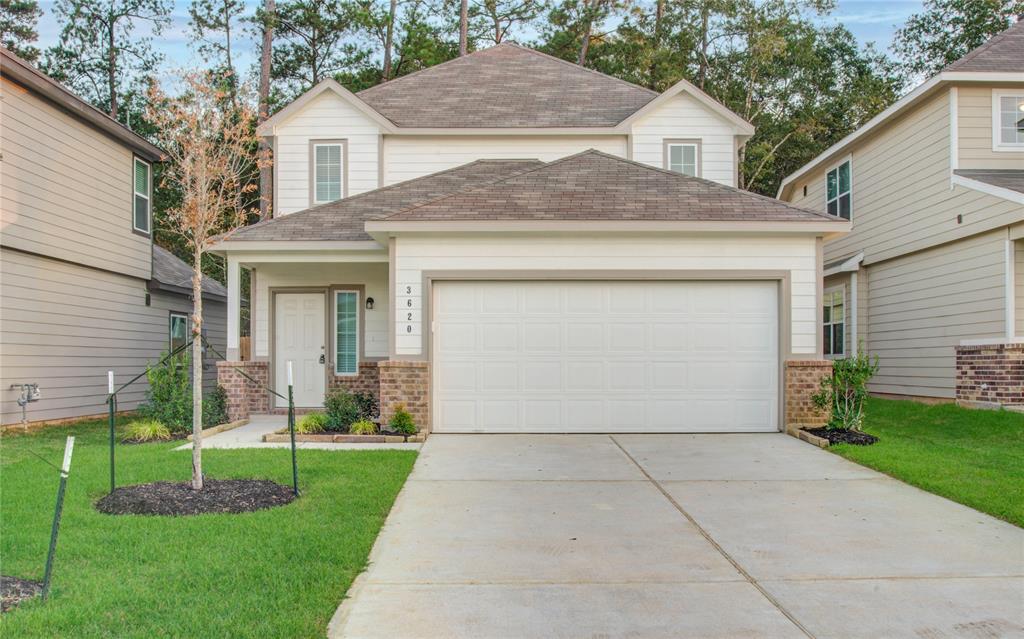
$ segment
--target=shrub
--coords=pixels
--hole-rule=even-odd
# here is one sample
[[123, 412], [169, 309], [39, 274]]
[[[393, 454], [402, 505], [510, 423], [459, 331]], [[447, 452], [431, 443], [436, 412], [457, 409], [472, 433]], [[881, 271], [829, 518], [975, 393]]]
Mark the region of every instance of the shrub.
[[295, 432], [302, 434], [318, 433], [324, 431], [328, 424], [328, 417], [325, 413], [316, 412], [303, 415], [296, 421]]
[[371, 435], [377, 433], [377, 427], [375, 423], [367, 419], [359, 419], [359, 420], [351, 424], [349, 431], [351, 434], [358, 435]]
[[338, 388], [329, 392], [325, 397], [324, 403], [329, 427], [334, 430], [346, 431], [352, 423], [360, 419], [360, 407], [354, 395], [344, 388]]
[[389, 428], [394, 432], [406, 435], [413, 435], [417, 432], [417, 428], [411, 414], [405, 408], [404, 404], [399, 404], [395, 409], [394, 413], [389, 420]]
[[831, 418], [826, 428], [832, 430], [851, 430], [858, 431], [862, 428], [864, 402], [868, 395], [867, 383], [879, 368], [877, 354], [873, 359], [860, 350], [854, 357], [833, 361], [833, 375], [822, 380], [820, 391], [811, 397], [818, 408], [831, 411]]
[[161, 441], [171, 440], [172, 435], [168, 427], [153, 419], [131, 421], [126, 428], [124, 440], [138, 442]]
[[[138, 412], [141, 417], [155, 420], [165, 425], [173, 433], [183, 433], [192, 431], [192, 392], [190, 376], [190, 357], [180, 353], [161, 364], [147, 366], [146, 376], [149, 384], [144, 403], [138, 407]], [[203, 405], [203, 428], [219, 425], [227, 422], [227, 395], [225, 389], [218, 385], [212, 391], [204, 392]], [[167, 355], [162, 353], [161, 359]]]
[[371, 393], [363, 392], [358, 392], [354, 394], [354, 398], [359, 408], [360, 419], [372, 421], [379, 417], [379, 403], [377, 397]]

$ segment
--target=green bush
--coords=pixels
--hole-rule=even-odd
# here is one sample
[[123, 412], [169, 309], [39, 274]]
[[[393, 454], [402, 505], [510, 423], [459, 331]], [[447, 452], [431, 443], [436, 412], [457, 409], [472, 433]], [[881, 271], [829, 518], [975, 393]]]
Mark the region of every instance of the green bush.
[[371, 393], [363, 392], [358, 392], [354, 394], [354, 398], [359, 408], [360, 418], [371, 421], [375, 420], [379, 415], [379, 403], [377, 397]]
[[172, 435], [169, 429], [158, 421], [151, 419], [145, 419], [143, 420], [137, 420], [129, 423], [125, 430], [125, 441], [143, 442], [158, 441], [166, 441], [171, 439]]
[[396, 408], [388, 423], [391, 431], [406, 435], [414, 435], [417, 431], [416, 425], [410, 413], [405, 408], [404, 404], [399, 404]]
[[324, 431], [328, 424], [328, 416], [320, 411], [303, 415], [296, 421], [295, 432], [301, 434], [306, 434], [319, 433]]
[[324, 404], [327, 417], [327, 423], [332, 430], [347, 431], [350, 425], [361, 417], [359, 404], [354, 395], [344, 388], [338, 388], [329, 392], [325, 397]]
[[826, 427], [831, 430], [860, 430], [863, 423], [864, 402], [868, 396], [867, 383], [879, 368], [877, 354], [873, 359], [861, 350], [853, 357], [833, 361], [833, 375], [822, 380], [820, 391], [811, 397], [818, 409], [831, 410], [831, 418]]
[[349, 432], [354, 435], [369, 435], [376, 434], [377, 430], [377, 427], [375, 423], [365, 418], [364, 419], [360, 419], [351, 424]]
[[[192, 431], [192, 393], [190, 375], [190, 357], [182, 353], [171, 358], [162, 364], [147, 366], [146, 376], [149, 386], [146, 392], [145, 402], [137, 409], [141, 417], [158, 421], [167, 427], [173, 433], [183, 433]], [[227, 422], [227, 392], [219, 385], [211, 391], [204, 393], [203, 410], [203, 427], [206, 428]], [[167, 355], [162, 353], [161, 359]]]

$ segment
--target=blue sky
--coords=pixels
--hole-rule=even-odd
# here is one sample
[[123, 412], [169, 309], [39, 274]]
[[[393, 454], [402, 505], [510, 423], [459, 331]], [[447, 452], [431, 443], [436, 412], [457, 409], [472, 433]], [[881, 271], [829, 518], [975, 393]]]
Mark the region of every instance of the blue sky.
[[[827, 21], [840, 22], [853, 32], [860, 42], [875, 42], [879, 49], [885, 50], [889, 47], [894, 32], [911, 14], [921, 10], [922, 0], [839, 0], [837, 9]], [[177, 66], [187, 66], [198, 61], [198, 56], [190, 46], [187, 8], [189, 4], [188, 0], [174, 0], [172, 24], [154, 43], [156, 48], [164, 54], [168, 63]], [[44, 12], [39, 25], [40, 38], [39, 45], [44, 48], [55, 44], [59, 39], [59, 28], [52, 12], [53, 0], [43, 0], [40, 4]], [[241, 70], [248, 71], [255, 61], [254, 49], [255, 41], [244, 37], [238, 42], [239, 54], [237, 58]], [[255, 5], [255, 1], [249, 0], [246, 4]]]

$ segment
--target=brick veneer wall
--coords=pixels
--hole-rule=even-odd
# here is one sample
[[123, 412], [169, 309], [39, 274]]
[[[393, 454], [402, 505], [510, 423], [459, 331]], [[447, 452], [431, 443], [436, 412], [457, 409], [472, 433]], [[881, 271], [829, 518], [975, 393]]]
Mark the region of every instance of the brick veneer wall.
[[380, 382], [378, 362], [372, 361], [370, 362], [360, 362], [357, 376], [344, 376], [330, 375], [328, 382], [328, 391], [338, 388], [343, 388], [353, 393], [368, 393], [379, 399], [380, 395]]
[[224, 387], [227, 397], [227, 409], [229, 421], [248, 418], [251, 414], [268, 412], [270, 408], [269, 394], [266, 389], [244, 377], [237, 369], [241, 369], [249, 376], [265, 385], [269, 379], [269, 363], [261, 361], [217, 361], [218, 384]]
[[785, 387], [784, 392], [786, 431], [798, 430], [803, 427], [821, 427], [829, 421], [829, 411], [816, 408], [811, 397], [821, 389], [821, 380], [832, 374], [832, 362], [828, 360], [790, 360], [785, 362]]
[[1012, 405], [1019, 406], [1024, 405], [1024, 344], [1019, 343], [971, 346], [956, 346], [956, 397], [958, 403], [969, 404]]
[[430, 374], [429, 363], [421, 361], [382, 361], [378, 363], [380, 396], [381, 422], [385, 425], [392, 415], [397, 405], [404, 404], [406, 409], [412, 416], [420, 432], [429, 432], [431, 427], [430, 420], [429, 389]]

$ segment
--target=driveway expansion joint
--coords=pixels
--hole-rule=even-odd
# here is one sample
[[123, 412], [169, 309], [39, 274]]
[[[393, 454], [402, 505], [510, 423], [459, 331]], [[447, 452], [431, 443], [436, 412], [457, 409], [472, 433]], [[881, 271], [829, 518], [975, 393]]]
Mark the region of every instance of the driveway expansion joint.
[[763, 597], [801, 631], [808, 638], [815, 639], [814, 635], [730, 555], [682, 506], [657, 480], [653, 478], [641, 464], [627, 451], [613, 435], [609, 435], [609, 438], [671, 504], [704, 538], [727, 561], [743, 576], [748, 583], [760, 592]]

